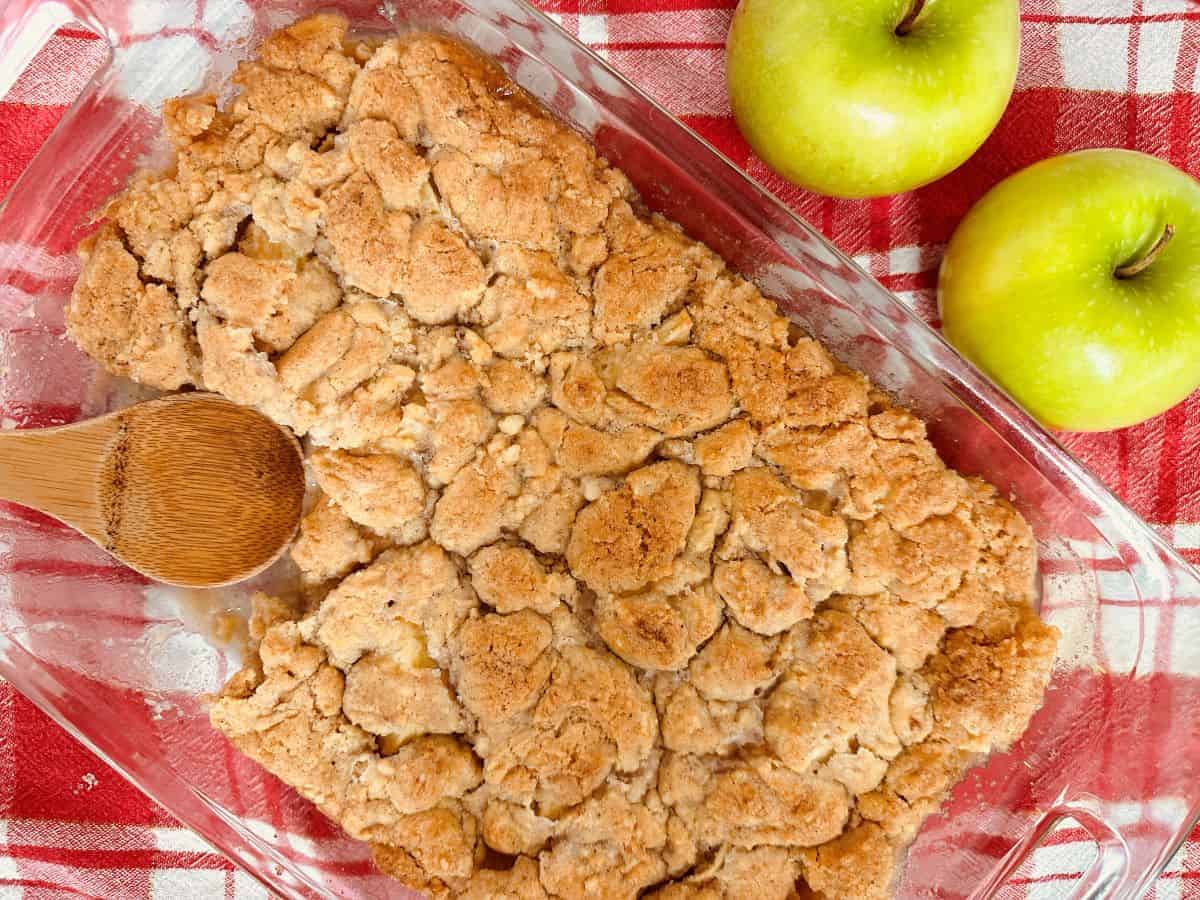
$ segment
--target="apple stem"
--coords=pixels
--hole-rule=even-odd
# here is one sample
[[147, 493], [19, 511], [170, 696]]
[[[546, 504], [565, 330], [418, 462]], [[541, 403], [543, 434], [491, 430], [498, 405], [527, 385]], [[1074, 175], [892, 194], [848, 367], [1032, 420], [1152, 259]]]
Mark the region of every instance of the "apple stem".
[[1174, 227], [1170, 224], [1166, 224], [1162, 233], [1158, 240], [1141, 258], [1125, 264], [1115, 269], [1115, 276], [1120, 279], [1129, 279], [1135, 277], [1145, 271], [1155, 262], [1174, 235]]
[[926, 4], [926, 0], [912, 0], [910, 8], [908, 12], [895, 29], [895, 34], [899, 36], [905, 36], [910, 33]]

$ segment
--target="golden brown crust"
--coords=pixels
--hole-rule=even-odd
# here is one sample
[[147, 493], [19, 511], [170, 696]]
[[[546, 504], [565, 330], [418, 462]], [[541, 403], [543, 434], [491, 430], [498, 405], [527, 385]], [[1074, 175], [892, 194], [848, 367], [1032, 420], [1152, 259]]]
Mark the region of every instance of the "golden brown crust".
[[199, 384], [199, 362], [185, 317], [168, 288], [160, 284], [146, 284], [138, 277], [138, 259], [123, 246], [117, 228], [106, 226], [83, 246], [84, 266], [67, 312], [67, 331], [79, 346], [115, 374], [126, 376], [150, 386], [170, 390], [190, 383]]
[[636, 590], [669, 574], [671, 565], [683, 549], [700, 494], [699, 480], [695, 471], [677, 462], [666, 461], [636, 470], [625, 478], [621, 487], [604, 493], [577, 515], [565, 555], [572, 571], [593, 590], [604, 592], [624, 592]]
[[801, 852], [804, 878], [809, 887], [830, 900], [885, 900], [890, 894], [891, 883], [894, 879], [898, 850], [877, 825], [868, 822], [848, 830], [845, 834], [823, 846]]
[[1057, 631], [1040, 620], [1023, 602], [990, 608], [972, 627], [954, 630], [947, 637], [943, 652], [932, 658], [923, 670], [931, 686], [930, 703], [935, 723], [932, 734], [965, 750], [988, 752], [995, 748], [1007, 748], [1021, 733], [1040, 702], [1049, 679], [1057, 640]]
[[700, 846], [714, 847], [729, 845], [746, 848], [766, 844], [803, 847], [819, 845], [840, 835], [850, 813], [849, 796], [843, 787], [833, 780], [795, 771], [768, 756], [748, 755], [744, 759], [724, 760], [707, 757], [667, 757], [659, 774], [658, 792], [689, 826]]
[[874, 642], [864, 628], [851, 617], [834, 609], [817, 613], [810, 626], [801, 626], [797, 631], [792, 666], [768, 698], [765, 714], [765, 741], [786, 764], [799, 772], [838, 760], [839, 755], [853, 753], [857, 746], [884, 760], [893, 758], [901, 749], [891, 725], [889, 699], [896, 680], [896, 660]]
[[1031, 612], [1036, 558], [1029, 526], [990, 486], [947, 470], [916, 420], [805, 336], [751, 285], [668, 221], [644, 215], [626, 179], [473, 53], [444, 37], [416, 34], [385, 41], [348, 41], [342, 18], [319, 14], [273, 34], [234, 76], [241, 93], [222, 108], [210, 94], [168, 102], [163, 117], [177, 156], [170, 171], [137, 175], [104, 209], [108, 221], [81, 248], [85, 264], [66, 315], [71, 338], [110, 371], [163, 389], [200, 385], [257, 408], [306, 438], [317, 495], [292, 551], [314, 607], [258, 596], [250, 632], [257, 651], [210, 708], [214, 726], [372, 848], [379, 868], [431, 896], [524, 900], [637, 897], [785, 900], [799, 878], [826, 899], [886, 896], [901, 851], [976, 756], [1017, 738], [1042, 699], [1057, 635]]
[[345, 451], [322, 449], [311, 454], [309, 458], [318, 486], [352, 521], [392, 540], [396, 544], [409, 544], [421, 539], [426, 534], [427, 490], [419, 472], [409, 463], [391, 454], [352, 454]]
[[612, 651], [627, 662], [646, 670], [676, 670], [684, 667], [696, 652], [697, 648], [713, 634], [721, 620], [721, 602], [709, 583], [705, 582], [670, 594], [663, 590], [652, 589], [618, 596], [600, 595], [595, 604], [595, 626], [598, 634]]
[[654, 900], [787, 900], [795, 896], [795, 885], [799, 868], [797, 860], [787, 847], [762, 846], [751, 849], [735, 848], [724, 850], [712, 862], [680, 881], [674, 882], [647, 895]]
[[760, 703], [716, 701], [706, 698], [691, 682], [674, 675], [662, 675], [655, 680], [655, 697], [659, 713], [662, 741], [665, 748], [680, 753], [699, 755], [711, 754], [726, 755], [735, 748], [761, 744], [763, 739], [762, 712]]
[[384, 540], [355, 523], [334, 503], [327, 497], [321, 497], [301, 521], [299, 534], [289, 552], [307, 584], [320, 584], [345, 575], [360, 565], [370, 562], [385, 545]]
[[457, 671], [456, 689], [463, 703], [485, 728], [528, 710], [538, 699], [550, 676], [555, 660], [551, 647], [553, 632], [549, 622], [531, 610], [523, 609], [508, 615], [489, 614], [467, 622], [458, 632], [454, 667]]
[[481, 601], [493, 607], [500, 613], [509, 613], [528, 608], [543, 614], [550, 614], [562, 603], [572, 603], [576, 589], [574, 580], [565, 573], [548, 571], [530, 549], [520, 545], [496, 543], [484, 548], [470, 558], [469, 565], [473, 585]]

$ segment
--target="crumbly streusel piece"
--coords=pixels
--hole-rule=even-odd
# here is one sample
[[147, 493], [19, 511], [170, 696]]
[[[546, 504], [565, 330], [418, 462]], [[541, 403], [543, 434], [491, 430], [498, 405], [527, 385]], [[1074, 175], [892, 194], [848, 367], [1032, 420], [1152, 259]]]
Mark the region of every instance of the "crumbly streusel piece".
[[561, 603], [573, 601], [576, 588], [574, 580], [565, 573], [548, 571], [533, 552], [518, 544], [491, 544], [475, 554], [469, 560], [472, 583], [481, 601], [493, 607], [500, 613], [509, 613], [528, 608], [543, 614], [551, 614]]
[[205, 278], [200, 295], [211, 312], [231, 326], [249, 328], [255, 339], [271, 352], [284, 352], [321, 317], [341, 302], [342, 293], [331, 271], [318, 260], [257, 258], [241, 252], [230, 252], [218, 257], [205, 267]]
[[581, 511], [576, 518], [566, 556], [573, 572], [594, 590], [604, 592], [623, 592], [635, 590], [669, 574], [672, 562], [682, 552], [700, 494], [698, 478], [695, 471], [677, 462], [667, 461], [642, 468], [627, 476], [622, 487], [605, 493]]
[[168, 288], [160, 284], [145, 284], [138, 276], [138, 261], [123, 245], [117, 229], [109, 225], [80, 247], [85, 264], [67, 312], [67, 332], [81, 348], [115, 374], [126, 376], [152, 387], [173, 389], [185, 384], [197, 383], [199, 366], [194, 337], [187, 325], [185, 314]]
[[204, 387], [256, 408], [305, 437], [317, 495], [292, 549], [310, 607], [258, 596], [250, 628], [254, 653], [211, 706], [213, 726], [365, 842], [383, 871], [437, 898], [716, 900], [867, 899], [888, 896], [901, 853], [974, 759], [1017, 738], [1041, 703], [1058, 635], [1032, 612], [1036, 559], [1030, 527], [988, 484], [947, 470], [918, 420], [837, 361], [705, 247], [641, 208], [628, 180], [477, 55], [446, 37], [416, 33], [387, 40], [350, 40], [338, 15], [315, 15], [272, 34], [237, 72], [232, 102], [201, 94], [164, 105], [175, 161], [164, 173], [142, 173], [106, 205], [66, 315], [71, 338], [111, 372], [160, 388]]
[[613, 774], [637, 772], [649, 759], [657, 736], [657, 720], [649, 693], [638, 683], [632, 670], [612, 655], [583, 647], [567, 646], [559, 654], [529, 717], [516, 721], [489, 738], [484, 778], [507, 800], [536, 809], [540, 814], [554, 816], [586, 799]]
[[721, 701], [709, 699], [689, 680], [665, 673], [655, 680], [655, 696], [659, 714], [663, 745], [666, 749], [685, 754], [698, 755], [715, 754], [725, 756], [736, 748], [761, 744], [763, 739], [763, 714], [760, 702]]
[[636, 790], [613, 786], [603, 790], [563, 816], [556, 831], [558, 836], [554, 844], [540, 856], [540, 878], [552, 896], [573, 900], [585, 900], [592, 897], [636, 897], [641, 890], [661, 880], [667, 873], [662, 853], [667, 843], [666, 823], [668, 811], [652, 792], [639, 796]]
[[673, 593], [652, 589], [617, 596], [601, 594], [596, 603], [596, 630], [610, 649], [627, 662], [648, 670], [673, 670], [683, 668], [715, 630], [721, 619], [721, 601], [708, 581]]
[[788, 768], [768, 755], [748, 754], [738, 759], [671, 755], [664, 759], [657, 784], [663, 800], [677, 812], [701, 847], [733, 846], [749, 848], [765, 844], [803, 847], [819, 845], [840, 835], [850, 813], [850, 797], [838, 782]]
[[248, 678], [237, 678], [211, 706], [213, 724], [227, 734], [241, 750], [284, 779], [341, 824], [350, 834], [409, 855], [423, 876], [460, 884], [471, 875], [476, 859], [476, 822], [454, 799], [480, 783], [480, 766], [468, 747], [452, 737], [417, 737], [392, 756], [380, 756], [377, 737], [352, 722], [346, 713], [350, 676], [329, 663], [320, 648], [305, 642], [295, 622], [282, 621], [268, 627], [259, 648], [263, 671], [254, 684]]
[[[793, 634], [792, 665], [768, 699], [765, 714], [766, 742], [783, 762], [797, 771], [835, 767], [858, 748], [880, 761], [892, 759], [901, 749], [891, 725], [889, 699], [896, 680], [896, 663], [893, 656], [873, 642], [865, 629], [851, 617], [833, 609], [819, 612], [808, 625], [799, 626]], [[877, 771], [880, 778], [886, 769], [886, 762]]]
[[321, 497], [301, 521], [299, 534], [290, 551], [292, 559], [297, 565], [305, 582], [309, 584], [320, 584], [346, 575], [358, 566], [368, 563], [379, 553], [385, 544], [383, 539], [354, 522], [329, 498]]
[[392, 540], [396, 544], [411, 544], [421, 539], [427, 531], [427, 512], [430, 505], [425, 485], [420, 474], [413, 465], [391, 454], [354, 454], [344, 451], [323, 449], [311, 454], [310, 461], [317, 483], [324, 492], [352, 521]]
[[751, 849], [734, 848], [726, 850], [710, 865], [680, 881], [669, 884], [648, 895], [655, 900], [785, 900], [795, 895], [795, 885], [799, 869], [797, 861], [786, 847], [763, 846]]

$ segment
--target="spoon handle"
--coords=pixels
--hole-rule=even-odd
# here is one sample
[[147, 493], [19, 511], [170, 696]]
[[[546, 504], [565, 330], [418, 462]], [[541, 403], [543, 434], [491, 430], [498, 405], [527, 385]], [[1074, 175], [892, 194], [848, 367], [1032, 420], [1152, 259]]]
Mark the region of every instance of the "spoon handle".
[[107, 537], [99, 487], [105, 459], [122, 427], [118, 416], [107, 416], [82, 423], [43, 429], [19, 430], [0, 432], [0, 498], [33, 508], [67, 523], [103, 546]]

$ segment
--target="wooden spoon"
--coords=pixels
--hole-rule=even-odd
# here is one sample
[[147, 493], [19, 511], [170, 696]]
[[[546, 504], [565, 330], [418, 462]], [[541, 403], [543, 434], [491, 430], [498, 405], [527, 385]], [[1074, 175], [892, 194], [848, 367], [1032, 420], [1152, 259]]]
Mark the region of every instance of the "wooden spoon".
[[150, 401], [95, 419], [59, 427], [0, 433], [0, 497], [42, 511], [72, 526], [128, 566], [158, 581], [189, 587], [213, 587], [232, 583], [259, 573], [279, 557], [298, 527], [305, 487], [302, 453], [295, 437], [260, 414], [212, 393], [185, 393]]

